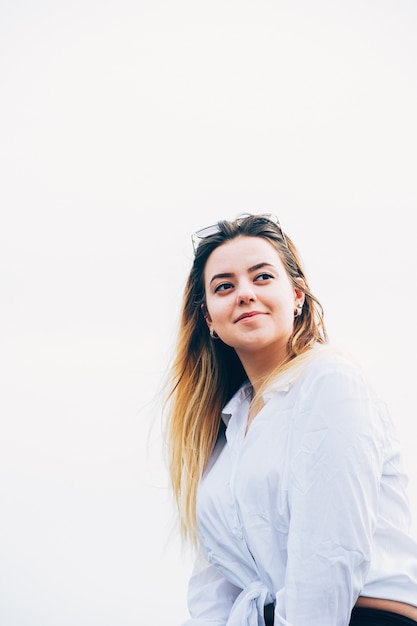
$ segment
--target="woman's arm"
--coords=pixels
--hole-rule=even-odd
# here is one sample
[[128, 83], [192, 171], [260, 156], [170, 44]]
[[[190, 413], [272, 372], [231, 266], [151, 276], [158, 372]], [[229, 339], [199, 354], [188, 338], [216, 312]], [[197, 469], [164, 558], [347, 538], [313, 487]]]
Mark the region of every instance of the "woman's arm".
[[192, 575], [189, 582], [188, 591], [188, 605], [191, 618], [184, 623], [183, 626], [225, 626], [227, 622], [230, 612], [236, 598], [242, 590], [232, 584], [223, 577], [214, 566], [208, 563], [200, 551], [196, 559]]
[[288, 557], [285, 586], [277, 595], [276, 624], [288, 623], [294, 626], [347, 626], [352, 608], [366, 579], [371, 557], [373, 535], [376, 523], [383, 462], [384, 430], [381, 407], [372, 397], [361, 377], [354, 370], [341, 368], [322, 374], [309, 388], [301, 390], [302, 398], [296, 415], [288, 496], [291, 516], [288, 539]]

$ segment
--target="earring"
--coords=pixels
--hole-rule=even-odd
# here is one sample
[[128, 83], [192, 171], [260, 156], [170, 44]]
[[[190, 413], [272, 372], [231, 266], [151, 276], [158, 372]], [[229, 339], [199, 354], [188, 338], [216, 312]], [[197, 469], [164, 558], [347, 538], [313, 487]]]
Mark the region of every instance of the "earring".
[[298, 317], [302, 315], [303, 304], [299, 303], [294, 313], [295, 317]]
[[214, 331], [215, 330], [211, 328], [209, 331], [210, 337], [213, 339], [217, 339], [219, 338], [218, 334]]

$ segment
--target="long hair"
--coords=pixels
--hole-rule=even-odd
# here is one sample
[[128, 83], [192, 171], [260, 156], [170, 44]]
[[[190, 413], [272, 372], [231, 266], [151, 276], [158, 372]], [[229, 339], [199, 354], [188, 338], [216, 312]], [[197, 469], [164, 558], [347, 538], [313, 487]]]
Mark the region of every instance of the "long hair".
[[[250, 215], [233, 221], [221, 221], [213, 228], [214, 232], [200, 240], [186, 285], [183, 297], [177, 345], [169, 383], [167, 405], [167, 429], [168, 459], [171, 482], [179, 514], [180, 531], [184, 539], [190, 539], [194, 544], [197, 538], [196, 517], [196, 497], [198, 485], [214, 447], [219, 433], [222, 409], [229, 399], [247, 379], [244, 369], [234, 349], [210, 337], [205, 319], [206, 307], [204, 281], [204, 272], [207, 260], [212, 252], [220, 245], [239, 236], [261, 237], [271, 242], [277, 251], [293, 285], [304, 292], [305, 296], [302, 315], [294, 318], [293, 331], [288, 343], [287, 357], [284, 363], [280, 363], [264, 385], [318, 343], [323, 344], [328, 341], [323, 319], [323, 310], [319, 302], [310, 291], [300, 258], [294, 245], [275, 222], [263, 216]], [[299, 278], [303, 278], [304, 286], [300, 287]]]

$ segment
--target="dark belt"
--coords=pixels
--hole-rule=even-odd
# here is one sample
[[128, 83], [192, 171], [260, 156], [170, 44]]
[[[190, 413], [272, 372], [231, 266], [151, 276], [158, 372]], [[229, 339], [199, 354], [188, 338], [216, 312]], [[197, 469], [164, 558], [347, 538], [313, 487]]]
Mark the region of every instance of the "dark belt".
[[[376, 609], [368, 608], [360, 608], [356, 607], [353, 609], [350, 626], [362, 626], [376, 624], [388, 626], [405, 626], [417, 624], [417, 622], [404, 616], [394, 613]], [[264, 614], [265, 626], [274, 626], [274, 614], [275, 604], [269, 604], [264, 607]]]

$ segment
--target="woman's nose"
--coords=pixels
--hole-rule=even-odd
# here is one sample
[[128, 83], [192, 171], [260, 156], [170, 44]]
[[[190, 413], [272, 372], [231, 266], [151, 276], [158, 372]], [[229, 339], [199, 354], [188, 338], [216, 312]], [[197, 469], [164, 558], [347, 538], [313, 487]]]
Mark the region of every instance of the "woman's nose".
[[237, 300], [239, 304], [245, 304], [252, 301], [256, 301], [256, 295], [254, 291], [253, 286], [249, 283], [245, 283], [239, 284], [237, 292]]

